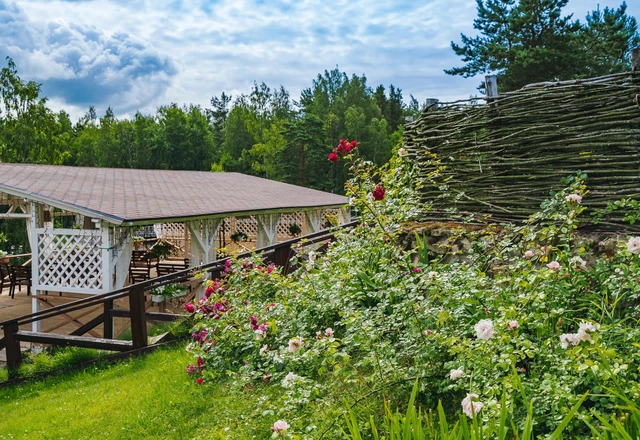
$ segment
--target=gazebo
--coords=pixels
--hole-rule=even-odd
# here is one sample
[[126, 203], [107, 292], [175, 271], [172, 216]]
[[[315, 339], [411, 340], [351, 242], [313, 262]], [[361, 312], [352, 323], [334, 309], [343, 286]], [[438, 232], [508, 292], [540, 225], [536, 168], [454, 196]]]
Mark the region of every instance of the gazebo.
[[[154, 225], [160, 236], [167, 231], [183, 236], [184, 248], [192, 267], [216, 260], [216, 241], [222, 229], [241, 224], [254, 227], [257, 248], [275, 244], [282, 229], [281, 220], [300, 222], [303, 233], [315, 232], [324, 225], [327, 212], [332, 212], [341, 224], [350, 221], [347, 199], [342, 196], [238, 173], [223, 173], [184, 171], [94, 168], [0, 163], [0, 205], [5, 207], [0, 218], [26, 218], [32, 257], [32, 307], [34, 312], [39, 310], [38, 295], [50, 292], [85, 294], [101, 294], [123, 287], [127, 281], [135, 234], [144, 226]], [[73, 228], [55, 228], [54, 218], [72, 216]]]

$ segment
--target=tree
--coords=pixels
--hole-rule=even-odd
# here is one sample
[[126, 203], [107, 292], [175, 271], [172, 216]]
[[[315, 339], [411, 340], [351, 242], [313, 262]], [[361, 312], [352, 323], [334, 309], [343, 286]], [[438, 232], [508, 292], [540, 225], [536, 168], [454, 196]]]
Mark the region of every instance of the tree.
[[11, 58], [7, 58], [7, 67], [0, 69], [0, 161], [9, 162], [62, 164], [69, 156], [68, 145], [72, 130], [68, 115], [64, 112], [54, 113], [47, 106], [47, 98], [40, 97], [41, 85], [32, 81], [26, 82], [19, 77], [16, 66]]
[[462, 44], [451, 43], [452, 50], [467, 64], [444, 71], [448, 74], [468, 77], [492, 72], [497, 74], [500, 91], [514, 90], [532, 82], [578, 78], [601, 73], [613, 73], [629, 68], [624, 56], [638, 40], [636, 19], [627, 17], [625, 3], [617, 10], [596, 11], [588, 16], [585, 25], [573, 20], [571, 15], [563, 16], [562, 9], [569, 0], [477, 0], [478, 17], [474, 21], [474, 28], [480, 31], [480, 36], [471, 37], [461, 34]]
[[625, 2], [617, 9], [611, 9], [607, 7], [602, 11], [598, 8], [586, 16], [586, 25], [582, 31], [580, 41], [583, 45], [584, 63], [586, 69], [584, 73], [585, 77], [600, 76], [630, 70], [628, 61], [631, 49], [640, 45], [640, 37], [638, 30], [636, 18], [625, 15], [627, 6]]

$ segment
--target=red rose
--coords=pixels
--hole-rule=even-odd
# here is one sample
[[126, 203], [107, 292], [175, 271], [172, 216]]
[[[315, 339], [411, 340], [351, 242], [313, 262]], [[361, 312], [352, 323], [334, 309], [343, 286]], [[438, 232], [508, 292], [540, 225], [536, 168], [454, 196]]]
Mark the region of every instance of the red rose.
[[195, 306], [191, 303], [186, 303], [185, 306], [186, 311], [190, 313], [193, 313], [195, 310]]
[[373, 198], [378, 201], [383, 200], [385, 195], [385, 190], [382, 184], [378, 184], [374, 190], [373, 193]]
[[336, 162], [340, 159], [339, 158], [335, 151], [333, 151], [329, 154], [328, 159], [328, 160], [335, 163]]
[[203, 381], [203, 379], [204, 378], [200, 377], [196, 380], [196, 382], [198, 385], [202, 385]]
[[355, 140], [351, 141], [348, 145], [349, 149], [353, 149], [358, 148], [356, 147], [360, 144], [356, 141]]

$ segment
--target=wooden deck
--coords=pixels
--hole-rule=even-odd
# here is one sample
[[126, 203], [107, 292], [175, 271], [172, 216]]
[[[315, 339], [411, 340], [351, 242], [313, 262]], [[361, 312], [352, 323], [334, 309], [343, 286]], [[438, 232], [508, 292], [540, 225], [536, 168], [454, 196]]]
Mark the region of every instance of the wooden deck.
[[[102, 305], [87, 309], [83, 309], [42, 321], [40, 332], [53, 332], [63, 334], [69, 334], [100, 314], [102, 310]], [[17, 291], [12, 299], [9, 295], [9, 287], [0, 292], [0, 322], [32, 313], [32, 296], [27, 296], [24, 286], [22, 292]], [[57, 293], [48, 295], [40, 295], [41, 310], [73, 301], [87, 296], [76, 294], [66, 294], [60, 295]], [[129, 328], [130, 323], [129, 319], [118, 318], [114, 319], [114, 332], [115, 338]], [[182, 302], [174, 302], [166, 308], [166, 312], [172, 312], [183, 313]], [[102, 324], [86, 334], [85, 336], [102, 337], [103, 333]], [[114, 309], [128, 309], [129, 305], [126, 299], [114, 301]], [[147, 310], [153, 312], [159, 311], [159, 306], [148, 299], [146, 305]], [[5, 350], [0, 350], [0, 366], [4, 365], [6, 359]], [[31, 325], [20, 326], [21, 330], [31, 331]], [[22, 343], [23, 349], [31, 348], [31, 343]]]

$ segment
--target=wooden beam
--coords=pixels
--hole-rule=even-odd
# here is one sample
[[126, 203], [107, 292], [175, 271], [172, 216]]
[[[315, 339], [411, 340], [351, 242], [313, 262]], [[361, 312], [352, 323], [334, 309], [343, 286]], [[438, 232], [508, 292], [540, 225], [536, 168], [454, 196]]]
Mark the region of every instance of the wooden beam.
[[99, 315], [93, 319], [71, 333], [71, 335], [81, 336], [82, 335], [93, 329], [104, 322], [104, 315]]
[[[189, 315], [166, 313], [150, 312], [146, 312], [146, 316], [148, 320], [154, 321], [158, 321], [169, 322], [178, 320], [183, 318], [187, 318], [191, 315]], [[129, 310], [119, 309], [115, 309], [111, 312], [113, 317], [127, 318], [131, 318], [131, 313]]]
[[133, 348], [132, 341], [125, 341], [112, 339], [96, 338], [81, 336], [53, 334], [40, 332], [18, 331], [15, 335], [16, 339], [20, 341], [44, 344], [60, 346], [73, 346], [113, 351], [127, 351]]
[[30, 214], [18, 213], [0, 213], [0, 219], [28, 219], [31, 217]]

